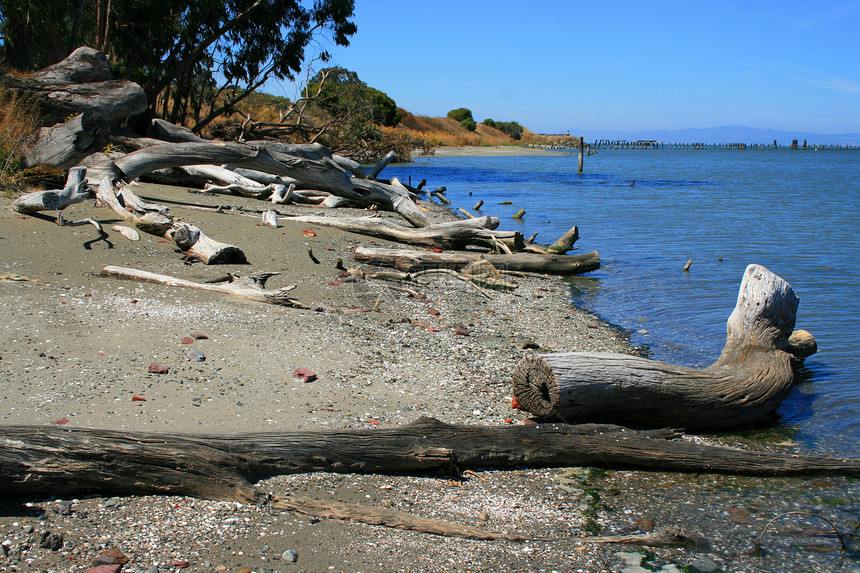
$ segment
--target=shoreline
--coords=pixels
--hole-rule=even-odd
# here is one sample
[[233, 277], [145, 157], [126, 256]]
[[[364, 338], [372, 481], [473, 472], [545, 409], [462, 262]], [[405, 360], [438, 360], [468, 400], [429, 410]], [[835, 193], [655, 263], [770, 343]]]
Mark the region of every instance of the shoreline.
[[[425, 415], [450, 423], [493, 426], [525, 423], [528, 414], [510, 409], [512, 370], [533, 343], [543, 352], [582, 351], [636, 352], [625, 333], [570, 303], [567, 284], [557, 277], [520, 279], [519, 288], [484, 299], [458, 282], [443, 278], [418, 288], [422, 301], [390, 288], [383, 281], [343, 280], [335, 266], [338, 259], [352, 268], [351, 250], [360, 245], [399, 246], [377, 239], [290, 220], [287, 215], [319, 213], [319, 207], [279, 206], [279, 229], [264, 227], [247, 211], [269, 207], [250, 198], [189, 194], [185, 188], [146, 184], [134, 189], [143, 199], [163, 204], [214, 239], [241, 246], [250, 265], [187, 266], [171, 244], [147, 235], [132, 243], [110, 229], [114, 215], [87, 202], [66, 208], [67, 220], [95, 217], [105, 224], [109, 241], [97, 241], [93, 227], [57, 227], [51, 214], [21, 217], [5, 208], [12, 201], [0, 197], [0, 376], [7, 381], [0, 406], [0, 424], [63, 424], [132, 431], [219, 433], [352, 428], [372, 431], [410, 423]], [[0, 536], [11, 541], [0, 557], [2, 570], [86, 572], [100, 553], [117, 549], [129, 558], [123, 573], [149, 573], [183, 569], [196, 572], [425, 571], [431, 573], [513, 570], [608, 571], [639, 564], [647, 550], [582, 541], [587, 534], [627, 534], [652, 527], [677, 527], [708, 546], [647, 548], [666, 573], [676, 564], [714, 563], [724, 570], [754, 570], [762, 561], [741, 552], [775, 511], [792, 509], [792, 495], [812, 489], [823, 498], [844, 496], [842, 479], [810, 484], [799, 478], [772, 479], [576, 468], [485, 470], [459, 475], [397, 475], [313, 473], [271, 477], [257, 484], [261, 492], [390, 509], [530, 538], [526, 543], [474, 541], [281, 512], [265, 504], [254, 506], [176, 496], [101, 496], [71, 500], [33, 499], [26, 505], [0, 498]], [[201, 282], [226, 274], [278, 271], [266, 288], [294, 287], [289, 295], [314, 310], [277, 307], [206, 292], [100, 277], [105, 265], [132, 267]], [[447, 206], [421, 203], [434, 220], [458, 218]], [[787, 549], [770, 557], [785, 569], [795, 556]], [[305, 383], [292, 375], [297, 367], [315, 372], [318, 379]], [[186, 357], [190, 348], [205, 353], [205, 362], [192, 362]], [[151, 362], [169, 368], [165, 375], [148, 372]], [[368, 215], [364, 210], [337, 210], [336, 215]], [[61, 544], [40, 546], [52, 534]], [[193, 333], [207, 336], [186, 343]]]
[[569, 152], [531, 148], [518, 146], [472, 146], [452, 147], [444, 146], [434, 148], [433, 153], [429, 155], [414, 155], [413, 158], [440, 157], [506, 157], [570, 155]]

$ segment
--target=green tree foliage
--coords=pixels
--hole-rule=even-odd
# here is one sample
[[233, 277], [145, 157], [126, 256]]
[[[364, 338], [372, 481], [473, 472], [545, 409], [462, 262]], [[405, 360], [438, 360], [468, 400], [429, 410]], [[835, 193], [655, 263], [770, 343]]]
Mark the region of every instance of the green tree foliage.
[[[77, 47], [85, 44], [100, 49], [110, 56], [114, 72], [119, 76], [138, 81], [144, 88], [152, 111], [177, 122], [192, 116], [198, 130], [234, 106], [269, 79], [294, 79], [303, 62], [307, 46], [319, 35], [329, 35], [337, 45], [347, 45], [356, 28], [352, 20], [355, 0], [316, 0], [310, 7], [299, 0], [192, 0], [180, 3], [169, 0], [0, 0], [0, 32], [4, 40], [0, 52], [5, 63], [20, 70], [40, 68], [60, 60]], [[323, 51], [320, 58], [327, 61], [329, 55]], [[230, 89], [229, 97], [222, 97], [226, 88]]]
[[473, 116], [471, 110], [464, 108], [451, 109], [447, 114], [447, 117], [456, 121], [461, 122], [466, 119], [473, 120]]
[[394, 100], [380, 90], [367, 86], [355, 72], [340, 67], [324, 68], [313, 77], [306, 88], [306, 94], [317, 94], [318, 105], [331, 116], [348, 115], [359, 115], [377, 125], [393, 127], [399, 123], [401, 116]]
[[501, 131], [513, 139], [520, 140], [522, 136], [524, 129], [520, 124], [514, 121], [508, 122], [498, 122], [488, 118], [483, 121], [483, 124]]
[[477, 126], [477, 125], [473, 118], [471, 110], [464, 108], [458, 108], [448, 111], [447, 117], [460, 123], [460, 125], [470, 131], [475, 131]]

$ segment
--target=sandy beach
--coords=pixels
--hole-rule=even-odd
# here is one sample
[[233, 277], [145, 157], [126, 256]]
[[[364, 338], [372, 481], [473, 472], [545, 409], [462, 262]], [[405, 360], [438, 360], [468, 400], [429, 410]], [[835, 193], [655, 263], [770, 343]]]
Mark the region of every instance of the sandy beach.
[[[0, 375], [4, 379], [0, 424], [59, 424], [121, 430], [228, 433], [274, 430], [388, 427], [431, 416], [450, 423], [497, 425], [522, 422], [526, 414], [511, 409], [511, 375], [528, 342], [550, 350], [627, 350], [626, 336], [588, 314], [570, 308], [565, 283], [552, 277], [521, 279], [517, 290], [485, 298], [458, 281], [444, 278], [419, 289], [428, 300], [418, 301], [380, 281], [339, 279], [336, 260], [350, 267], [353, 248], [362, 245], [386, 246], [384, 241], [292, 221], [286, 215], [318, 213], [318, 207], [282, 206], [279, 229], [263, 227], [255, 210], [268, 208], [259, 201], [233, 196], [205, 196], [180, 188], [146, 184], [135, 189], [144, 199], [168, 205], [174, 214], [199, 226], [214, 239], [241, 246], [251, 263], [237, 266], [186, 264], [172, 244], [146, 234], [136, 243], [109, 229], [115, 215], [88, 202], [67, 208], [66, 220], [96, 217], [109, 232], [103, 241], [92, 226], [58, 227], [52, 214], [25, 216], [9, 211], [7, 198], [0, 209], [0, 325]], [[435, 536], [361, 525], [272, 514], [271, 510], [201, 500], [139, 497], [113, 501], [97, 498], [76, 501], [69, 516], [51, 511], [57, 501], [42, 501], [25, 510], [7, 510], [0, 519], [0, 531], [16, 540], [24, 529], [63, 531], [64, 543], [58, 552], [35, 547], [5, 558], [21, 570], [80, 571], [103, 548], [118, 548], [131, 558], [124, 571], [148, 571], [188, 559], [195, 571], [256, 569], [272, 560], [275, 570], [284, 550], [295, 550], [301, 557], [289, 570], [418, 570], [403, 564], [437, 555], [419, 569], [438, 572], [457, 569], [443, 557], [469, 546], [477, 570], [489, 570], [512, 550], [531, 560], [527, 546], [444, 540]], [[574, 526], [581, 521], [576, 501], [561, 503], [548, 487], [557, 471], [489, 472], [457, 486], [435, 477], [312, 474], [271, 478], [261, 489], [396, 507], [467, 523], [543, 536], [549, 520]], [[279, 272], [266, 286], [273, 289], [294, 285], [291, 296], [313, 310], [282, 308], [201, 291], [101, 277], [106, 265], [129, 267], [202, 282], [230, 273]], [[293, 376], [296, 368], [310, 369], [318, 378], [306, 384]], [[425, 205], [440, 221], [454, 216], [441, 206]], [[202, 352], [206, 360], [194, 363], [187, 356], [190, 348]], [[149, 372], [151, 363], [167, 368], [163, 375]], [[222, 513], [230, 527], [209, 522]], [[390, 547], [377, 555], [369, 543]], [[468, 335], [458, 334], [452, 325], [463, 325]], [[338, 210], [338, 215], [367, 213]]]
[[[51, 212], [29, 217], [9, 211], [10, 199], [0, 199], [0, 329], [1, 425], [62, 425], [120, 430], [213, 433], [394, 427], [427, 415], [451, 423], [493, 426], [524, 423], [527, 414], [511, 409], [511, 372], [526, 352], [596, 350], [632, 352], [626, 334], [569, 305], [567, 284], [556, 278], [523, 278], [516, 290], [485, 298], [457, 280], [443, 277], [417, 289], [426, 298], [418, 300], [382, 281], [343, 278], [335, 264], [353, 267], [352, 251], [359, 246], [388, 246], [385, 241], [289, 220], [289, 214], [318, 214], [317, 207], [280, 206], [280, 228], [262, 227], [258, 211], [270, 206], [246, 197], [192, 194], [185, 188], [146, 184], [134, 189], [144, 199], [162, 204], [215, 239], [242, 247], [249, 265], [188, 265], [172, 244], [148, 235], [133, 243], [109, 228], [118, 222], [113, 213], [87, 202], [66, 209], [66, 220], [96, 217], [109, 232], [103, 241], [92, 225], [58, 227]], [[319, 473], [272, 477], [258, 484], [260, 491], [392, 509], [530, 538], [528, 542], [466, 540], [288, 513], [268, 507], [171, 496], [99, 497], [72, 500], [44, 499], [0, 503], [1, 570], [11, 571], [87, 572], [100, 554], [116, 549], [129, 558], [123, 572], [216, 571], [271, 573], [275, 571], [615, 571], [640, 563], [646, 552], [610, 544], [583, 544], [585, 534], [641, 531], [672, 524], [724, 548], [732, 536], [714, 525], [723, 521], [722, 508], [735, 504], [732, 490], [755, 480], [569, 468], [523, 469], [473, 472], [460, 479], [436, 475], [368, 475]], [[275, 307], [215, 293], [101, 277], [105, 265], [123, 266], [203, 282], [231, 273], [279, 272], [266, 287], [284, 288], [307, 309]], [[726, 557], [705, 547], [649, 549], [653, 563], [715, 565]], [[709, 498], [718, 508], [710, 522], [698, 510], [678, 511], [700, 480], [727, 488]], [[447, 209], [427, 203], [427, 213], [442, 221], [454, 217]], [[317, 379], [305, 383], [293, 375], [297, 367], [311, 370]], [[192, 348], [206, 356], [201, 363], [188, 358]], [[361, 211], [338, 210], [336, 215], [367, 215]], [[167, 372], [150, 373], [153, 364]]]

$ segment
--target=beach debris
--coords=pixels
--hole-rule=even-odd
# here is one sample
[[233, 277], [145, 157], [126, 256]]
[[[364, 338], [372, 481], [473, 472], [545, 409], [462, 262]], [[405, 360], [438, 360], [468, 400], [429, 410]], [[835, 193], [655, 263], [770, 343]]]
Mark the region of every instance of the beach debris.
[[195, 338], [189, 336], [185, 336], [187, 337], [183, 337], [180, 341], [180, 344], [187, 345], [193, 344], [195, 340]]
[[685, 272], [689, 272], [689, 270], [692, 264], [692, 259], [689, 259], [685, 265], [682, 270]]
[[102, 269], [101, 275], [105, 276], [138, 281], [223, 293], [254, 301], [296, 308], [306, 308], [288, 296], [285, 291], [276, 290], [268, 291], [264, 289], [266, 281], [271, 277], [280, 274], [276, 272], [262, 272], [246, 277], [230, 273], [225, 277], [227, 284], [198, 283], [170, 276], [135, 269], [111, 266], [107, 266]]
[[512, 217], [514, 219], [522, 219], [526, 213], [526, 211], [524, 208], [520, 208]]
[[202, 362], [206, 360], [205, 354], [201, 351], [197, 349], [191, 349], [186, 353], [186, 357], [189, 361], [196, 362]]
[[480, 210], [484, 203], [484, 201], [482, 200], [480, 200], [474, 205], [473, 210], [478, 211]]
[[131, 400], [131, 401], [136, 402], [144, 402], [148, 400], [144, 397], [137, 395], [132, 395]]
[[164, 366], [156, 363], [150, 363], [148, 370], [149, 373], [158, 374], [167, 374], [169, 371], [169, 367]]
[[278, 219], [277, 212], [273, 210], [267, 210], [262, 213], [262, 225], [274, 228], [278, 228]]
[[130, 227], [122, 225], [112, 225], [111, 229], [119, 233], [126, 238], [131, 241], [139, 241], [140, 237], [139, 233], [134, 229]]
[[303, 367], [299, 367], [294, 370], [294, 378], [299, 379], [305, 383], [314, 382], [317, 378], [317, 374], [312, 371], [308, 369]]

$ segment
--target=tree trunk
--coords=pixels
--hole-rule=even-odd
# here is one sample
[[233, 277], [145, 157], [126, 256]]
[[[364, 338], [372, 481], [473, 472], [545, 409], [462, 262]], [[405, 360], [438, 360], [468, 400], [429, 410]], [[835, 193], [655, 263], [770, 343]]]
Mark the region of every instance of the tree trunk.
[[523, 249], [523, 239], [521, 233], [495, 230], [499, 223], [498, 218], [486, 216], [479, 218], [435, 224], [419, 228], [405, 227], [380, 218], [358, 217], [347, 218], [341, 217], [299, 216], [286, 218], [285, 221], [294, 221], [331, 227], [350, 232], [367, 235], [391, 241], [421, 246], [428, 246], [449, 249], [461, 249], [471, 245], [492, 248], [499, 242], [506, 244], [513, 249]]
[[751, 264], [746, 270], [735, 309], [729, 319], [727, 339], [719, 359], [704, 371], [622, 354], [584, 352], [534, 355], [524, 358], [515, 371], [513, 381], [515, 399], [519, 407], [543, 418], [557, 417], [566, 421], [597, 420], [636, 426], [653, 427], [671, 426], [697, 432], [724, 431], [745, 428], [767, 420], [795, 382], [793, 364], [809, 351], [808, 339], [790, 342], [798, 300], [788, 283], [765, 268]]
[[104, 117], [93, 111], [87, 111], [65, 122], [40, 130], [35, 141], [25, 152], [23, 159], [25, 167], [31, 167], [39, 165], [48, 165], [66, 169], [77, 164], [85, 157], [104, 148], [108, 141], [109, 135], [109, 126]]
[[221, 435], [124, 432], [62, 426], [0, 426], [0, 480], [4, 485], [0, 495], [22, 497], [149, 494], [186, 495], [202, 498], [256, 502], [262, 494], [250, 485], [268, 476], [323, 471], [343, 473], [418, 473], [469, 468], [565, 467], [579, 465], [665, 471], [700, 472], [779, 476], [822, 474], [860, 475], [860, 460], [755, 452], [667, 439], [678, 434], [670, 432], [637, 432], [618, 427], [553, 425], [491, 427], [450, 425], [424, 417], [406, 426], [368, 430], [337, 430]]
[[598, 269], [600, 265], [599, 256], [596, 251], [580, 255], [559, 255], [526, 253], [498, 254], [467, 252], [455, 252], [437, 253], [397, 249], [360, 248], [355, 251], [356, 260], [382, 266], [390, 266], [405, 272], [414, 272], [427, 269], [443, 268], [457, 270], [477, 260], [484, 259], [488, 261], [499, 270], [533, 272], [549, 274], [568, 275], [580, 274]]

